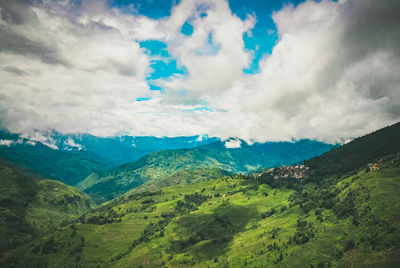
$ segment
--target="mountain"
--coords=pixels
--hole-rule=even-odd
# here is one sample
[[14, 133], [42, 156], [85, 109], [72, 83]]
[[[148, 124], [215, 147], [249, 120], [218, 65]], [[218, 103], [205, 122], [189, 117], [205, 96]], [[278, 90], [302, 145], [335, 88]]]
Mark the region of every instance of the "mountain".
[[58, 180], [69, 185], [75, 185], [85, 178], [93, 172], [102, 173], [110, 167], [107, 160], [87, 151], [75, 151], [67, 152], [51, 148], [39, 142], [35, 142], [31, 140], [23, 138], [16, 134], [11, 134], [4, 131], [0, 133], [0, 156], [6, 159], [10, 162], [18, 166], [26, 168], [38, 173], [50, 179]]
[[58, 180], [69, 185], [76, 185], [92, 173], [103, 174], [105, 171], [127, 162], [132, 162], [147, 154], [160, 150], [169, 149], [190, 148], [209, 143], [216, 140], [215, 138], [202, 137], [198, 136], [186, 137], [165, 138], [149, 137], [132, 137], [128, 136], [104, 138], [94, 136], [87, 134], [78, 134], [64, 135], [55, 131], [41, 132], [35, 132], [30, 139], [2, 130], [0, 133], [0, 156], [19, 166], [27, 168], [39, 173], [48, 178]]
[[63, 222], [73, 221], [79, 215], [86, 212], [93, 207], [94, 203], [89, 197], [74, 188], [57, 181], [48, 180], [12, 165], [1, 159], [0, 160], [0, 253], [9, 250], [27, 242], [35, 238], [53, 231]]
[[211, 138], [207, 136], [193, 136], [171, 137], [134, 136], [122, 136], [102, 138], [86, 134], [80, 135], [69, 135], [68, 137], [74, 139], [77, 143], [81, 144], [85, 150], [93, 152], [100, 156], [114, 161], [116, 166], [129, 162], [133, 162], [148, 154], [159, 151], [173, 149], [177, 149], [192, 148], [211, 143], [219, 139], [215, 138]]
[[169, 176], [159, 178], [155, 180], [150, 180], [136, 188], [132, 189], [126, 193], [126, 195], [143, 192], [150, 191], [155, 191], [159, 189], [175, 185], [180, 185], [190, 183], [196, 183], [210, 180], [232, 175], [232, 173], [228, 171], [219, 168], [213, 167], [201, 167], [203, 168], [185, 169], [176, 172]]
[[318, 175], [319, 177], [326, 176], [333, 174], [344, 173], [355, 170], [366, 165], [383, 156], [396, 153], [400, 151], [400, 122], [398, 123], [384, 128], [367, 135], [358, 138], [349, 143], [337, 148], [333, 149], [327, 153], [321, 155], [306, 161], [307, 165], [314, 170], [315, 175]]
[[[330, 189], [317, 190], [315, 183], [305, 183], [297, 190], [284, 187], [273, 188], [254, 179], [238, 176], [221, 178], [198, 183], [175, 186], [156, 191], [130, 195], [82, 216], [77, 222], [7, 253], [0, 263], [7, 268], [12, 262], [18, 267], [58, 267], [62, 266], [107, 267], [280, 267], [397, 267], [400, 262], [400, 232], [398, 225], [400, 218], [400, 154], [378, 161], [381, 169], [373, 171], [361, 170], [355, 174], [330, 185]], [[307, 198], [323, 200], [313, 208], [306, 207]], [[329, 200], [333, 201], [331, 206], [324, 205]]]
[[[0, 260], [0, 266], [33, 267], [188, 267], [398, 267], [400, 263], [400, 150], [396, 149], [400, 136], [399, 128], [395, 125], [384, 130], [367, 135], [318, 157], [305, 161], [306, 166], [298, 165], [279, 167], [251, 174], [224, 176], [195, 183], [181, 184], [155, 190], [129, 193], [80, 216], [75, 222], [8, 252]], [[348, 165], [331, 168], [324, 176], [320, 171], [325, 166], [335, 165], [337, 156], [344, 157]], [[387, 149], [376, 151], [371, 143], [385, 144]], [[356, 146], [360, 142], [374, 153]], [[306, 171], [297, 176], [301, 169]]]
[[192, 136], [170, 137], [136, 136], [127, 136], [99, 137], [88, 134], [61, 134], [54, 130], [50, 131], [37, 131], [30, 136], [34, 140], [38, 140], [47, 145], [62, 151], [84, 151], [92, 153], [107, 160], [111, 166], [115, 167], [128, 162], [133, 162], [146, 155], [158, 151], [173, 149], [192, 148], [214, 142], [219, 139], [206, 136]]
[[[220, 141], [190, 149], [170, 150], [161, 151], [150, 154], [142, 158], [135, 162], [122, 165], [112, 170], [103, 176], [92, 174], [80, 184], [82, 190], [94, 198], [97, 202], [103, 202], [111, 199], [143, 184], [145, 188], [152, 184], [151, 190], [161, 179], [164, 186], [173, 184], [174, 180], [167, 180], [170, 176], [179, 171], [189, 171], [194, 169], [213, 168], [219, 168], [233, 173], [240, 172], [247, 172], [257, 170], [261, 168], [292, 164], [322, 153], [334, 147], [333, 145], [307, 140], [302, 140], [295, 142], [257, 143], [250, 145], [242, 141], [241, 148], [226, 148], [225, 144]], [[169, 184], [164, 183], [169, 181]]]

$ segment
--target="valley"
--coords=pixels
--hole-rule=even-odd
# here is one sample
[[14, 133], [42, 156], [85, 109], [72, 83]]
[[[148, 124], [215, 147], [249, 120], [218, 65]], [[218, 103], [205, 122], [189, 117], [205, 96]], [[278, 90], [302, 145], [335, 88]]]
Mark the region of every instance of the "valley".
[[[58, 182], [45, 181], [46, 199], [40, 190], [35, 197], [39, 201], [21, 209], [29, 227], [35, 230], [35, 236], [21, 239], [19, 243], [2, 253], [0, 265], [6, 267], [58, 267], [62, 266], [73, 267], [286, 267], [396, 267], [400, 260], [400, 231], [397, 226], [400, 221], [400, 123], [359, 138], [300, 164], [265, 169], [260, 171], [236, 173], [234, 165], [226, 171], [227, 163], [209, 161], [207, 157], [210, 153], [201, 148], [194, 150], [198, 155], [193, 156], [193, 149], [161, 152], [149, 155], [137, 162], [127, 164], [111, 172], [112, 178], [105, 179], [95, 176], [87, 183], [80, 186], [92, 197], [96, 185], [109, 185], [112, 197], [98, 200], [110, 200], [95, 207], [88, 198], [84, 207], [75, 202], [85, 200], [82, 193], [75, 192], [74, 198], [68, 198], [69, 194], [62, 195], [63, 201], [57, 201]], [[134, 172], [150, 172], [155, 175], [136, 187], [124, 183], [124, 177], [130, 178]], [[122, 185], [128, 185], [124, 192], [113, 186], [115, 181]], [[67, 217], [61, 211], [75, 215], [71, 220], [61, 223]], [[22, 231], [14, 230], [15, 234], [27, 235]], [[56, 199], [50, 198], [51, 191], [55, 192]], [[54, 204], [54, 209], [42, 203]]]

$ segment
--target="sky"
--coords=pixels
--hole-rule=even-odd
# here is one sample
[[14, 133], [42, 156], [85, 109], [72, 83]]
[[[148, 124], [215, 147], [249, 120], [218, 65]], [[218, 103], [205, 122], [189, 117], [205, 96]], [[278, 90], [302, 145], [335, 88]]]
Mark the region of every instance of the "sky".
[[5, 129], [28, 136], [38, 130], [55, 130], [62, 133], [88, 133], [99, 136], [127, 135], [138, 136], [165, 136], [208, 135], [224, 139], [236, 137], [249, 141], [288, 141], [308, 138], [332, 143], [348, 140], [400, 121], [400, 15], [400, 0], [323, 0], [317, 1], [263, 0], [142, 0], [138, 1], [124, 0], [0, 0], [0, 123]]

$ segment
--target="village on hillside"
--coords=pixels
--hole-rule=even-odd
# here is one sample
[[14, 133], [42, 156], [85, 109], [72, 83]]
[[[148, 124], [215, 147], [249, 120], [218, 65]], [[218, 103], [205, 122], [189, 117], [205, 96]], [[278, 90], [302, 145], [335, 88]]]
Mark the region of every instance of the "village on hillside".
[[308, 167], [304, 165], [292, 165], [290, 166], [284, 166], [274, 169], [273, 173], [274, 179], [279, 179], [294, 178], [300, 180], [304, 180], [309, 177], [310, 172], [309, 171], [309, 167]]
[[271, 168], [255, 175], [256, 178], [268, 174], [274, 178], [275, 180], [282, 179], [288, 179], [292, 178], [300, 180], [304, 180], [308, 178], [310, 176], [310, 172], [309, 167], [301, 164], [299, 165], [283, 166], [275, 168]]

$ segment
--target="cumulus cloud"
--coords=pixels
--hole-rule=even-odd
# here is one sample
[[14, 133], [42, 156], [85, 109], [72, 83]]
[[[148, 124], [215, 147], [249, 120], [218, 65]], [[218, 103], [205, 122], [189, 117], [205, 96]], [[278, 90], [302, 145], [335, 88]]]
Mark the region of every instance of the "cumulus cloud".
[[[204, 99], [209, 99], [210, 97], [219, 96], [226, 91], [231, 89], [235, 80], [243, 76], [243, 68], [249, 66], [251, 58], [249, 53], [244, 50], [243, 34], [253, 27], [256, 19], [250, 15], [244, 22], [232, 13], [227, 2], [223, 1], [203, 1], [184, 1], [173, 9], [171, 17], [166, 21], [165, 25], [169, 30], [179, 29], [188, 18], [193, 26], [193, 34], [188, 37], [179, 36], [172, 34], [167, 35], [170, 53], [179, 60], [179, 63], [186, 67], [190, 75], [185, 81], [185, 88], [189, 89], [193, 94]], [[198, 10], [201, 3], [206, 11], [207, 16], [200, 16], [204, 13]]]
[[308, 1], [296, 7], [287, 6], [273, 15], [280, 38], [271, 55], [264, 58], [260, 64], [260, 74], [233, 79], [232, 86], [223, 90], [224, 97], [209, 98], [211, 107], [224, 111], [210, 118], [210, 133], [224, 137], [237, 136], [249, 140], [253, 138], [258, 141], [273, 140], [289, 140], [293, 138], [310, 138], [333, 142], [361, 135], [400, 120], [400, 76], [398, 76], [400, 70], [398, 49], [400, 28], [399, 19], [394, 10], [400, 11], [399, 4], [392, 1], [381, 1], [376, 6], [374, 1], [360, 1], [354, 0], [335, 2], [325, 0], [318, 2]]
[[[244, 74], [242, 70], [248, 67], [253, 55], [244, 48], [243, 34], [250, 34], [257, 19], [254, 14], [242, 20], [232, 13], [226, 1], [196, 0], [183, 0], [171, 10], [171, 16], [157, 20], [135, 14], [126, 14], [115, 8], [110, 8], [105, 1], [39, 1], [0, 1], [0, 118], [4, 126], [12, 131], [32, 134], [36, 130], [55, 129], [63, 133], [87, 132], [97, 135], [112, 135], [123, 132], [138, 135], [168, 136], [206, 134], [223, 138], [238, 137], [248, 141], [286, 140], [308, 138], [334, 142], [355, 137], [400, 120], [400, 21], [399, 16], [400, 2], [388, 0], [307, 1], [297, 6], [288, 5], [273, 14], [279, 39], [270, 56], [266, 54], [259, 64], [260, 72], [256, 74]], [[187, 69], [188, 75], [175, 75], [151, 82], [164, 88], [163, 92], [150, 91], [146, 79], [149, 72], [151, 58], [136, 42], [149, 39], [164, 41], [171, 56], [177, 60], [178, 65]], [[188, 36], [180, 32], [185, 21], [193, 26], [193, 33]], [[139, 102], [134, 100], [145, 96], [151, 100]]]
[[[2, 80], [0, 92], [0, 115], [4, 125], [12, 131], [23, 132], [38, 129], [54, 128], [63, 132], [92, 131], [99, 132], [103, 127], [115, 130], [120, 123], [110, 124], [111, 118], [115, 120], [121, 110], [141, 110], [133, 104], [135, 99], [148, 92], [148, 86], [145, 80], [145, 74], [148, 63], [147, 56], [143, 54], [139, 46], [123, 26], [132, 18], [120, 14], [117, 10], [108, 10], [100, 4], [106, 4], [100, 1], [84, 1], [80, 6], [65, 2], [39, 1], [29, 5], [21, 1], [1, 1], [0, 40], [0, 76]], [[113, 20], [118, 20], [121, 25], [113, 26]], [[103, 22], [109, 20], [109, 24]]]
[[400, 28], [399, 19], [393, 10], [400, 10], [399, 4], [392, 1], [382, 1], [378, 2], [354, 0], [334, 2], [324, 0], [318, 3], [309, 1], [296, 7], [288, 6], [273, 15], [281, 39], [274, 48], [272, 55], [261, 62], [261, 73], [249, 79], [249, 83], [255, 90], [250, 94], [252, 101], [252, 111], [262, 115], [260, 124], [267, 132], [271, 139], [278, 139], [282, 137], [306, 137], [330, 140], [340, 137], [345, 138], [356, 136], [400, 120], [400, 98], [399, 56], [398, 49]]

